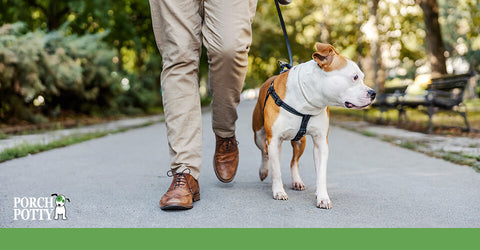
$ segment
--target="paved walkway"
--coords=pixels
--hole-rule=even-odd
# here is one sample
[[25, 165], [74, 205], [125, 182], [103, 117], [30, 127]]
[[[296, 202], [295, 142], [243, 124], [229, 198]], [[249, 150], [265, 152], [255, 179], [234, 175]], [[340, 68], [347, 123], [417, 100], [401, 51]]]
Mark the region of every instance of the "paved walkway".
[[[330, 210], [322, 210], [315, 207], [314, 185], [315, 181], [311, 139], [307, 140], [307, 148], [300, 162], [300, 172], [307, 188], [304, 192], [291, 190], [289, 163], [291, 152], [288, 143], [284, 144], [282, 163], [283, 180], [290, 199], [286, 201], [273, 200], [271, 194], [271, 179], [261, 182], [258, 177], [260, 154], [253, 141], [253, 135], [250, 126], [254, 101], [245, 101], [240, 104], [237, 137], [240, 143], [240, 166], [235, 180], [229, 184], [220, 183], [216, 178], [211, 164], [214, 147], [214, 136], [211, 130], [210, 113], [204, 114], [204, 168], [200, 179], [201, 199], [192, 210], [167, 212], [159, 210], [158, 201], [172, 180], [165, 175], [168, 169], [168, 158], [165, 125], [161, 123], [10, 161], [0, 164], [0, 227], [7, 227], [480, 227], [480, 175], [468, 167], [453, 164], [402, 148], [337, 127], [332, 127], [329, 139], [330, 145], [330, 156], [328, 172], [328, 189], [334, 208]], [[64, 194], [72, 201], [66, 205], [68, 220], [63, 221], [47, 220], [14, 220], [14, 198], [49, 196], [53, 193]]]

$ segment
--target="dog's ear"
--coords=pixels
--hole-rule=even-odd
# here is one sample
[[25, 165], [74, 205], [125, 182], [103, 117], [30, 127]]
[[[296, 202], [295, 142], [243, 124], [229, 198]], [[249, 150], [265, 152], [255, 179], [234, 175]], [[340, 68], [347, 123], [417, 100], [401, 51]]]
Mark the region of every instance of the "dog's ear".
[[70, 202], [70, 199], [68, 198], [66, 198], [66, 201]]
[[336, 51], [332, 45], [316, 42], [315, 47], [317, 52], [313, 53], [312, 57], [322, 69], [331, 64], [333, 60], [333, 57], [337, 54]]
[[[319, 66], [321, 68], [325, 71], [329, 71], [333, 70], [338, 69], [344, 66], [346, 63], [345, 59], [341, 56], [339, 54], [337, 50], [331, 45], [317, 42], [315, 45], [316, 51], [317, 52], [313, 53], [312, 57]], [[340, 60], [336, 60], [337, 62], [332, 65], [334, 61], [335, 57], [338, 57], [342, 59]]]
[[50, 195], [52, 196], [59, 196], [55, 193], [53, 194]]

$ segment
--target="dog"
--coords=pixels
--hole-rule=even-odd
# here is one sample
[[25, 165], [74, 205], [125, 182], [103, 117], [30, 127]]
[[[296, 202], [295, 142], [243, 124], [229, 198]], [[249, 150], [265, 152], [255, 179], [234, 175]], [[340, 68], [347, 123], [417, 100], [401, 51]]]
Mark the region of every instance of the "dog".
[[65, 203], [66, 201], [70, 202], [70, 199], [65, 197], [66, 196], [62, 195], [53, 194], [50, 196], [56, 196], [55, 203], [56, 203], [55, 210], [55, 215], [54, 219], [57, 220], [59, 219], [59, 215], [61, 215], [63, 220], [67, 220], [66, 213]]
[[316, 172], [316, 204], [318, 208], [329, 209], [333, 207], [327, 191], [326, 177], [328, 153], [329, 113], [328, 105], [353, 109], [363, 109], [372, 103], [376, 94], [374, 90], [364, 84], [364, 74], [356, 63], [344, 57], [330, 44], [316, 43], [314, 52], [310, 61], [297, 65], [286, 71], [270, 78], [261, 86], [257, 102], [253, 112], [252, 125], [256, 145], [261, 150], [262, 158], [259, 174], [261, 182], [268, 176], [270, 167], [271, 173], [273, 198], [279, 200], [287, 200], [288, 196], [283, 187], [280, 164], [281, 154], [281, 145], [284, 140], [290, 140], [293, 148], [293, 155], [291, 162], [292, 185], [294, 190], [305, 190], [305, 186], [299, 174], [299, 159], [304, 152], [306, 141], [305, 135], [310, 135], [314, 143], [314, 161]]

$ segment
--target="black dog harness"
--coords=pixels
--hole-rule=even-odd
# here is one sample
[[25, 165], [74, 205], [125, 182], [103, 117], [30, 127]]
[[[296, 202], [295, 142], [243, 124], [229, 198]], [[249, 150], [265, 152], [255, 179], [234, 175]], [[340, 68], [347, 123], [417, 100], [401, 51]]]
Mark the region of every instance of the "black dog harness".
[[266, 97], [264, 103], [264, 109], [269, 96], [273, 96], [272, 97], [276, 105], [295, 115], [302, 117], [301, 125], [300, 128], [295, 137], [292, 141], [297, 141], [299, 140], [306, 134], [307, 128], [308, 123], [311, 116], [307, 114], [303, 114], [299, 112], [281, 100], [281, 99], [277, 94], [274, 89], [273, 82], [275, 81], [273, 81], [268, 89]]

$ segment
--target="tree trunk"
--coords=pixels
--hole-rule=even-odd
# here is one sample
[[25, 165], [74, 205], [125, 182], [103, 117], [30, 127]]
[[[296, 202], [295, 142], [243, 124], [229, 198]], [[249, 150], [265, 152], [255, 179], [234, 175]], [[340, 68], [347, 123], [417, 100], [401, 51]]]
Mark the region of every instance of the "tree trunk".
[[321, 28], [320, 41], [323, 43], [330, 43], [330, 35], [329, 33], [330, 27], [328, 23], [329, 18], [330, 10], [328, 3], [324, 3], [322, 6], [323, 16], [324, 14], [324, 19], [322, 23], [320, 24]]
[[372, 60], [371, 60], [373, 72], [374, 89], [379, 92], [384, 92], [385, 78], [385, 72], [382, 66], [382, 60], [381, 56], [379, 35], [378, 26], [378, 21], [377, 12], [378, 8], [379, 0], [372, 0], [368, 3], [369, 9], [369, 22], [372, 22], [371, 28], [374, 29], [373, 36], [369, 40], [370, 43]]
[[48, 5], [47, 16], [47, 26], [49, 30], [58, 30], [66, 18], [66, 17], [70, 11], [70, 8], [69, 8], [67, 3], [65, 1], [64, 3], [56, 1], [50, 1]]
[[67, 2], [57, 1], [52, 0], [48, 1], [43, 1], [31, 0], [27, 0], [27, 4], [31, 6], [36, 8], [44, 14], [47, 20], [47, 27], [49, 31], [58, 30], [62, 24], [69, 12], [71, 11], [69, 7]]
[[439, 13], [439, 8], [437, 0], [417, 0], [424, 13], [424, 19], [426, 31], [426, 46], [428, 51], [428, 55], [432, 73], [432, 77], [437, 77], [444, 74], [447, 74], [446, 65], [446, 59], [444, 53], [445, 49], [441, 33], [441, 29], [438, 21]]

